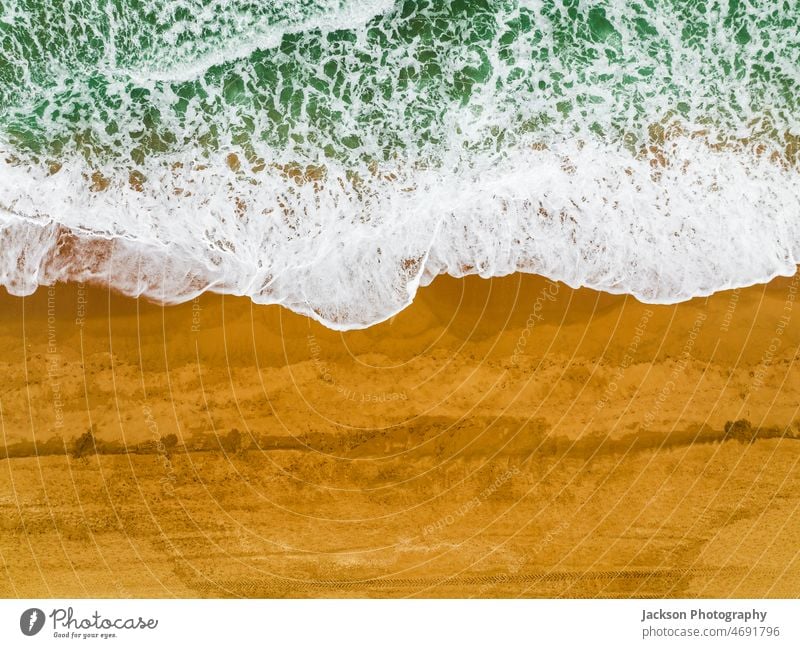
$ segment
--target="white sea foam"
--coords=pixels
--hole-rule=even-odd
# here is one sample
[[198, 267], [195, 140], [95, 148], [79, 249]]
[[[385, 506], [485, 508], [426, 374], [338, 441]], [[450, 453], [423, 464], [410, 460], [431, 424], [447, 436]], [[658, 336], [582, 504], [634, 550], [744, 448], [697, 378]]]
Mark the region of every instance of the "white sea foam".
[[145, 191], [135, 191], [123, 177], [112, 177], [107, 189], [91, 191], [91, 170], [74, 162], [51, 175], [43, 168], [0, 163], [0, 282], [16, 295], [30, 294], [39, 285], [71, 280], [107, 282], [121, 292], [168, 303], [184, 301], [205, 290], [251, 297], [257, 303], [278, 303], [338, 329], [365, 327], [392, 316], [411, 302], [418, 288], [440, 274], [495, 276], [521, 271], [614, 293], [628, 293], [648, 303], [670, 303], [792, 274], [800, 260], [800, 184], [797, 169], [744, 149], [712, 149], [701, 138], [681, 137], [670, 142], [667, 167], [599, 142], [566, 140], [543, 149], [527, 148], [508, 151], [501, 157], [476, 155], [468, 165], [434, 169], [386, 167], [355, 180], [342, 169], [329, 164], [325, 178], [298, 183], [276, 167], [252, 174], [231, 171], [223, 156], [205, 168], [193, 168], [190, 159], [149, 170]]

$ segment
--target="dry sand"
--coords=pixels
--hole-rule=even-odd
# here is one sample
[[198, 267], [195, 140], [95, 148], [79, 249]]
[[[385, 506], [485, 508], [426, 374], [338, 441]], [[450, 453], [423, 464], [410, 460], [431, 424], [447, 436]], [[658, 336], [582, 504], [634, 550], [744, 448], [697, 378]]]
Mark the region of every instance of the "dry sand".
[[[515, 275], [496, 280], [440, 278], [394, 319], [366, 330], [339, 334], [278, 307], [256, 307], [245, 299], [207, 295], [182, 306], [163, 307], [76, 285], [42, 289], [31, 298], [0, 297], [0, 412], [5, 445], [75, 438], [94, 424], [98, 439], [134, 446], [175, 433], [181, 446], [167, 457], [162, 452], [82, 458], [56, 456], [0, 459], [0, 596], [795, 596], [800, 589], [799, 424], [800, 275], [673, 306], [647, 306], [631, 298], [573, 289], [532, 276]], [[758, 437], [752, 444], [724, 438], [725, 422], [747, 418]], [[246, 442], [200, 451], [200, 440], [228, 434], [239, 429]]]

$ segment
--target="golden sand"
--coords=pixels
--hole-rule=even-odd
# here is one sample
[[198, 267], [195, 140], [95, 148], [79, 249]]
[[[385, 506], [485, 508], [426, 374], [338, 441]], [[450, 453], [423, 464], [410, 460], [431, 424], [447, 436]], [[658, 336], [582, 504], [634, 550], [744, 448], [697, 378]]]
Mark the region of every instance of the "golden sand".
[[[800, 589], [799, 403], [800, 275], [673, 306], [657, 306], [521, 275], [492, 280], [440, 278], [394, 319], [362, 331], [339, 333], [280, 308], [255, 306], [249, 300], [208, 294], [181, 306], [163, 307], [78, 285], [44, 288], [30, 298], [0, 297], [0, 428], [9, 458], [0, 460], [0, 596], [795, 596]], [[57, 453], [92, 426], [101, 455], [78, 458]]]

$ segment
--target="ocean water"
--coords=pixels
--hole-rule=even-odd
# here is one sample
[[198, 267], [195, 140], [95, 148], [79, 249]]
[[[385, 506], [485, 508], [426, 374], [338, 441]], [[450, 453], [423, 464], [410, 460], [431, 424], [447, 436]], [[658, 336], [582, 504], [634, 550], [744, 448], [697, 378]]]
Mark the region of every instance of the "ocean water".
[[258, 0], [0, 0], [0, 284], [21, 296], [58, 280], [109, 282], [119, 291], [167, 303], [185, 301], [206, 290], [249, 296], [257, 303], [281, 303], [337, 329], [367, 326], [397, 313], [437, 274], [496, 276], [521, 271], [663, 304], [795, 273], [800, 253], [800, 4], [786, 0]]

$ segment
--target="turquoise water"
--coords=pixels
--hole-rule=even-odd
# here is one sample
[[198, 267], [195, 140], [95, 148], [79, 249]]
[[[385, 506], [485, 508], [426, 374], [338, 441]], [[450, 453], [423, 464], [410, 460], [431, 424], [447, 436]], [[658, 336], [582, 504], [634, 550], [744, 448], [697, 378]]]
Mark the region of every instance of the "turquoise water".
[[[412, 298], [417, 286], [439, 273], [492, 275], [521, 270], [655, 301], [674, 301], [791, 272], [800, 255], [797, 176], [800, 81], [800, 4], [780, 1], [484, 0], [296, 0], [272, 3], [228, 0], [0, 0], [0, 206], [6, 210], [0, 281], [14, 292], [27, 293], [40, 283], [79, 277], [105, 281], [126, 292], [177, 302], [205, 289], [251, 295], [256, 301], [277, 301], [336, 326], [365, 325], [394, 313]], [[77, 235], [84, 266], [63, 260], [63, 230]], [[116, 266], [87, 242], [99, 238], [116, 246]]]
[[[52, 157], [69, 152], [136, 165], [146, 157], [179, 150], [236, 150], [253, 162], [268, 154], [298, 161], [389, 159], [399, 155], [435, 161], [447, 145], [498, 149], [525, 140], [588, 132], [634, 147], [649, 142], [652, 127], [673, 118], [711, 128], [719, 139], [760, 137], [780, 147], [787, 130], [797, 125], [800, 55], [800, 6], [787, 2], [628, 2], [522, 2], [470, 0], [373, 3], [297, 0], [293, 2], [97, 0], [3, 0], [0, 17], [0, 136], [17, 150]], [[473, 120], [461, 134], [447, 115], [466, 107]], [[358, 6], [357, 28], [328, 30], [343, 25]]]

